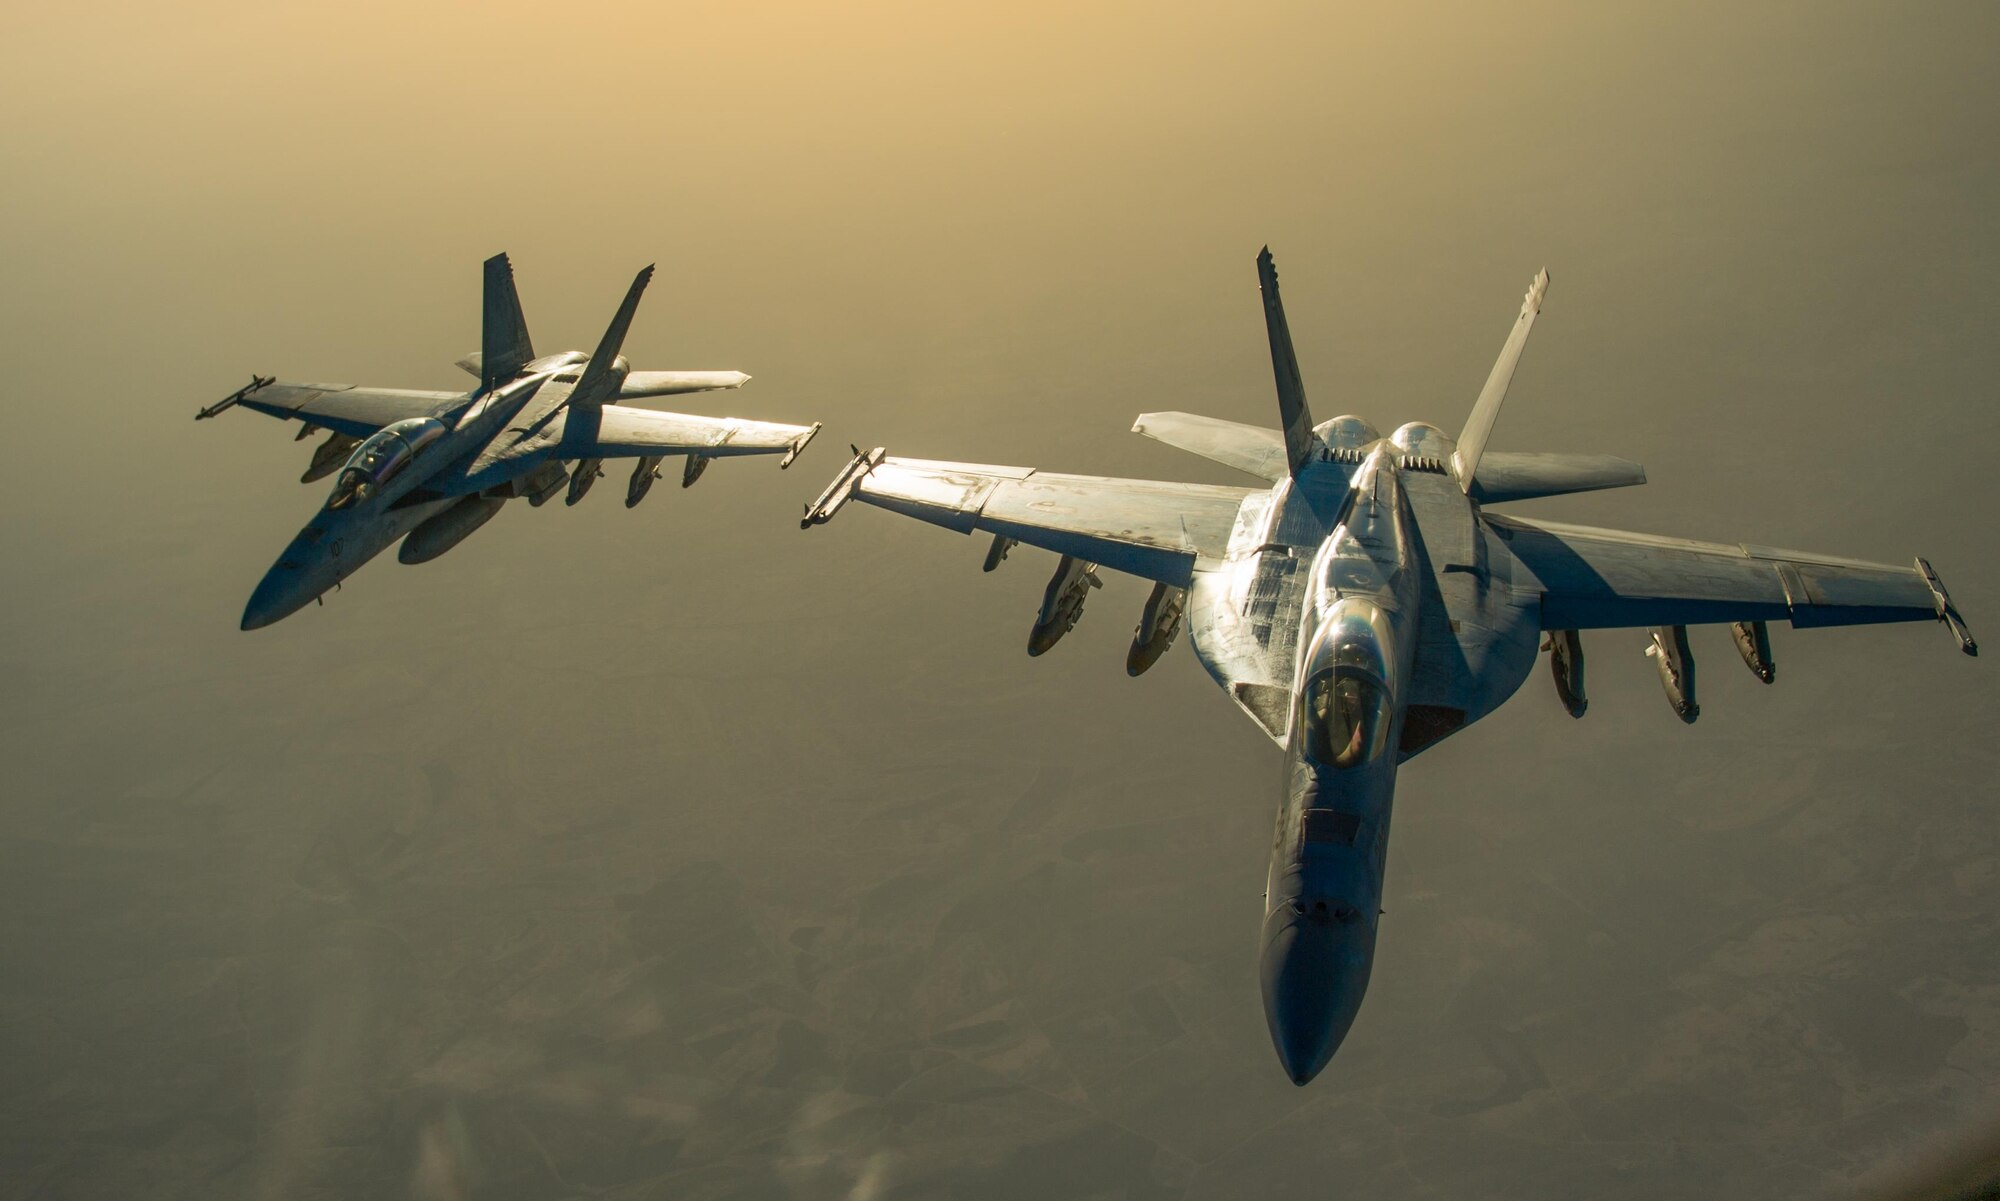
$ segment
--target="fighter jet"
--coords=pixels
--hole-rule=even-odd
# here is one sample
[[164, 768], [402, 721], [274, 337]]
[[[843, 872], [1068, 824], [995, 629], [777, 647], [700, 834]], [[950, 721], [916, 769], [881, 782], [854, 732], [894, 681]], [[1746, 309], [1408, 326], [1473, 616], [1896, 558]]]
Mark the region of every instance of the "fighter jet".
[[682, 487], [691, 486], [715, 457], [777, 453], [787, 468], [821, 428], [627, 408], [625, 401], [739, 387], [751, 377], [736, 371], [633, 371], [620, 349], [654, 267], [640, 270], [595, 351], [535, 355], [505, 253], [485, 261], [482, 349], [456, 364], [480, 380], [476, 388], [464, 394], [283, 382], [263, 376], [195, 415], [201, 421], [236, 406], [303, 423], [297, 439], [327, 430], [301, 481], [309, 483], [339, 471], [330, 496], [256, 587], [241, 618], [245, 631], [270, 625], [319, 598], [400, 537], [399, 561], [422, 564], [445, 553], [496, 515], [508, 499], [524, 497], [537, 507], [567, 486], [566, 504], [576, 504], [600, 475], [606, 458], [636, 458], [625, 501], [629, 509], [646, 496], [666, 456], [686, 456]]
[[1418, 421], [1383, 435], [1357, 415], [1314, 424], [1267, 248], [1257, 262], [1281, 420], [1279, 431], [1173, 411], [1139, 416], [1134, 431], [1270, 482], [1260, 489], [1060, 474], [1030, 468], [888, 457], [882, 448], [860, 452], [806, 512], [803, 526], [822, 524], [853, 499], [964, 533], [990, 533], [989, 571], [1019, 542], [1061, 555], [1028, 641], [1030, 655], [1044, 653], [1074, 625], [1101, 565], [1154, 581], [1126, 661], [1131, 675], [1145, 671], [1187, 625], [1199, 661], [1236, 703], [1284, 752], [1286, 782], [1268, 874], [1260, 962], [1264, 1011], [1282, 1068], [1300, 1086], [1324, 1069], [1354, 1021], [1369, 979], [1379, 926], [1386, 847], [1397, 770], [1406, 761], [1493, 711], [1520, 687], [1545, 648], [1564, 704], [1578, 717], [1586, 708], [1581, 629], [1642, 629], [1675, 713], [1688, 722], [1698, 717], [1687, 624], [1728, 623], [1748, 667], [1767, 683], [1775, 673], [1766, 623], [1783, 619], [1798, 628], [1934, 619], [1945, 623], [1968, 655], [1977, 647], [1927, 561], [1901, 568], [1754, 545], [1703, 542], [1504, 516], [1505, 502], [1644, 483], [1641, 466], [1613, 456], [1489, 451], [1486, 446], [1549, 283], [1540, 272], [1459, 437]]

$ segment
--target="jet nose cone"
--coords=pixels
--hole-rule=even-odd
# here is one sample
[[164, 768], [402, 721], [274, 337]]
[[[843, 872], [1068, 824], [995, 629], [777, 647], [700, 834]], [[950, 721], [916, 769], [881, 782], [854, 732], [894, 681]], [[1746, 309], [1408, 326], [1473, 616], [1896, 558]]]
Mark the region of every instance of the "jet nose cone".
[[1373, 935], [1369, 925], [1350, 909], [1345, 917], [1320, 920], [1282, 910], [1272, 918], [1273, 929], [1266, 941], [1261, 971], [1267, 1021], [1277, 1054], [1288, 1076], [1299, 1086], [1308, 1083], [1327, 1065], [1353, 1023], [1365, 991], [1372, 958]]
[[311, 596], [302, 594], [304, 581], [301, 573], [280, 565], [272, 568], [255, 589], [244, 610], [240, 628], [247, 631], [271, 625], [301, 608]]
[[272, 598], [266, 595], [266, 589], [260, 586], [247, 604], [241, 619], [240, 628], [245, 631], [259, 629], [274, 623], [284, 615], [273, 602]]

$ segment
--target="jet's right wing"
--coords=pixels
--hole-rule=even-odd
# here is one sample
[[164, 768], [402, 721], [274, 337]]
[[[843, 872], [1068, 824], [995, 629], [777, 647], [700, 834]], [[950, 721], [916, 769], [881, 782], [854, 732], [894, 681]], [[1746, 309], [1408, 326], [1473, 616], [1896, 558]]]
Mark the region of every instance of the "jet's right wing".
[[255, 376], [252, 384], [197, 413], [197, 420], [209, 418], [237, 405], [283, 419], [294, 419], [353, 438], [363, 438], [396, 421], [416, 417], [437, 416], [465, 402], [466, 394], [440, 392], [356, 387], [344, 384], [282, 382]]
[[1968, 655], [1977, 648], [1939, 579], [1924, 560], [1902, 567], [1743, 544], [1723, 544], [1489, 515], [1484, 520], [1542, 584], [1542, 628], [1556, 630], [1789, 620], [1797, 628], [1934, 620], [1945, 622]]
[[1047, 473], [1030, 468], [886, 457], [879, 449], [859, 455], [808, 511], [803, 525], [823, 524], [850, 498], [963, 533], [983, 531], [1177, 587], [1188, 587], [1198, 560], [1223, 558], [1245, 497], [1259, 493], [1244, 488]]

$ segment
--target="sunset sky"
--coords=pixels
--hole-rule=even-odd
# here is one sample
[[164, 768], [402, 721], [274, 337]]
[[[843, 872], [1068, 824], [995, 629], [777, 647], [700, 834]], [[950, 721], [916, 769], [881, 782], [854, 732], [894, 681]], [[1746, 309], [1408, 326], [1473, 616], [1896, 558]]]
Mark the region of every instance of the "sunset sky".
[[[1632, 631], [1588, 634], [1591, 712], [1572, 723], [1540, 668], [1509, 706], [1403, 769], [1372, 993], [1332, 1067], [1297, 1090], [1270, 1052], [1254, 967], [1279, 755], [1179, 646], [1137, 681], [1121, 665], [1147, 586], [1112, 578], [1062, 647], [1031, 661], [1022, 648], [1053, 557], [1024, 550], [984, 577], [982, 543], [857, 507], [806, 535], [795, 518], [857, 443], [903, 454], [1146, 478], [1250, 482], [1127, 432], [1147, 409], [1277, 423], [1252, 259], [1272, 246], [1314, 413], [1459, 427], [1538, 267], [1554, 281], [1492, 446], [1615, 453], [1646, 464], [1645, 488], [1522, 504], [1525, 515], [1937, 567], [1976, 635], [2000, 636], [1993, 446], [2000, 437], [2000, 8], [1989, 3], [1435, 4], [218, 4], [24, 8], [0, 40], [0, 325], [14, 448], [0, 490], [0, 754], [10, 766], [0, 844], [0, 1195], [30, 1197], [800, 1198], [1829, 1197], [1875, 1187], [1993, 1125], [2000, 1110], [2000, 683], [1934, 627], [1774, 632], [1778, 682], [1756, 683], [1716, 629], [1695, 629], [1703, 719], [1677, 722]], [[617, 474], [576, 508], [515, 506], [434, 565], [371, 564], [318, 606], [256, 634], [236, 629], [249, 590], [323, 497], [287, 427], [248, 412], [188, 421], [252, 374], [436, 390], [469, 386], [452, 361], [479, 346], [479, 261], [509, 251], [538, 349], [591, 348], [638, 266], [660, 267], [625, 346], [635, 368], [740, 368], [753, 382], [681, 408], [826, 427], [798, 465], [731, 461], [625, 511]]]

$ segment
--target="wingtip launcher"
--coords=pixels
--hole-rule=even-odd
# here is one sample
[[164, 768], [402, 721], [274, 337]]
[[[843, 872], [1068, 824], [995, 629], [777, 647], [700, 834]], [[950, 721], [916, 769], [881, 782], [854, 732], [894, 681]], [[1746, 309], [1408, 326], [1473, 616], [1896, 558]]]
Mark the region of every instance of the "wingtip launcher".
[[247, 397], [276, 381], [274, 377], [264, 377], [253, 373], [251, 382], [214, 404], [200, 409], [195, 416], [196, 421], [212, 418], [234, 406]]
[[828, 522], [851, 497], [854, 490], [863, 478], [884, 460], [886, 448], [878, 447], [866, 452], [851, 444], [854, 457], [812, 504], [807, 507], [800, 526], [805, 529]]
[[1921, 556], [1915, 559], [1915, 567], [1931, 593], [1939, 622], [1946, 625], [1957, 641], [1962, 652], [1969, 656], [1978, 656], [1978, 646], [1949, 596], [1941, 580], [1929, 562]]
[[788, 469], [821, 430], [823, 423], [815, 421], [809, 429], [791, 442], [787, 451], [780, 461], [779, 466], [781, 470]]

